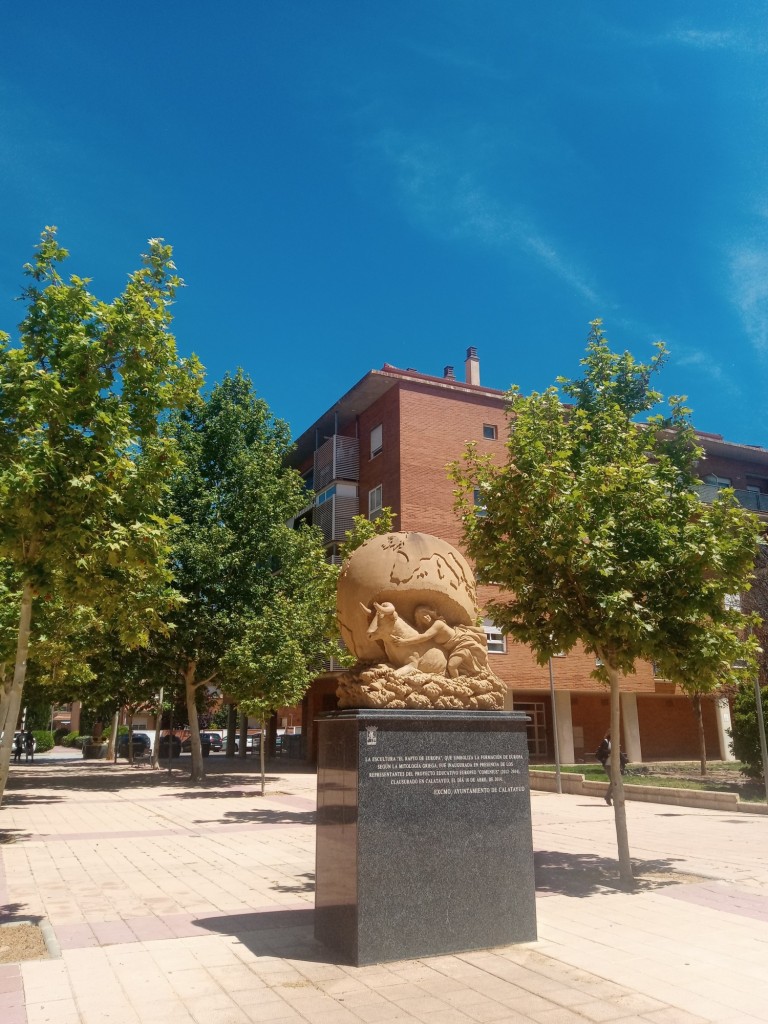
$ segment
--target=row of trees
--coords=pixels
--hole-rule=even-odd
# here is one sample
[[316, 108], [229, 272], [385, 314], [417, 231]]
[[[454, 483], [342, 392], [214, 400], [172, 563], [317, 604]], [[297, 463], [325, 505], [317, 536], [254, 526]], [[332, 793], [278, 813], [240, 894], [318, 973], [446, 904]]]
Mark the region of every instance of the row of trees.
[[[180, 284], [168, 246], [155, 239], [121, 295], [109, 304], [94, 298], [84, 277], [63, 278], [58, 268], [68, 255], [48, 228], [27, 268], [26, 309], [17, 344], [0, 337], [0, 727], [0, 800], [7, 776], [12, 737], [28, 673], [58, 697], [82, 694], [135, 706], [166, 686], [183, 688], [193, 741], [193, 779], [203, 779], [197, 709], [199, 693], [215, 686], [259, 718], [299, 699], [320, 660], [338, 651], [333, 619], [336, 570], [326, 563], [320, 536], [312, 528], [290, 529], [287, 523], [308, 501], [300, 476], [285, 465], [290, 439], [287, 425], [274, 418], [241, 371], [201, 396], [202, 370], [196, 359], [180, 360], [170, 328], [172, 303]], [[620, 686], [638, 658], [655, 661], [664, 675], [698, 696], [754, 673], [758, 619], [727, 600], [747, 587], [759, 535], [756, 520], [726, 491], [711, 505], [703, 505], [692, 491], [700, 452], [683, 399], [671, 398], [665, 411], [653, 414], [662, 397], [650, 384], [665, 358], [663, 347], [648, 365], [610, 351], [598, 321], [594, 322], [581, 378], [526, 397], [511, 390], [506, 463], [497, 464], [471, 449], [452, 469], [468, 552], [482, 577], [503, 587], [491, 614], [513, 636], [531, 647], [541, 662], [580, 643], [602, 663], [596, 674], [610, 686], [612, 734], [620, 737]], [[621, 874], [628, 883], [632, 876], [617, 742], [611, 766]], [[349, 546], [364, 540], [373, 526], [360, 520]]]
[[195, 358], [180, 360], [170, 328], [172, 303], [180, 284], [168, 246], [155, 239], [121, 295], [108, 304], [91, 295], [86, 278], [61, 276], [60, 265], [68, 256], [51, 229], [45, 229], [34, 262], [24, 268], [31, 281], [22, 294], [27, 307], [16, 344], [0, 337], [0, 730], [0, 800], [6, 783], [13, 734], [28, 674], [57, 700], [87, 695], [91, 705], [107, 700], [133, 706], [149, 700], [163, 687], [183, 687], [193, 740], [192, 779], [203, 779], [196, 697], [207, 687], [227, 692], [247, 712], [262, 717], [299, 699], [319, 662], [336, 650], [333, 615], [336, 570], [326, 562], [320, 536], [313, 528], [290, 529], [287, 523], [308, 501], [301, 477], [284, 463], [291, 441], [287, 425], [273, 417], [243, 372], [227, 378], [202, 398], [203, 369]]

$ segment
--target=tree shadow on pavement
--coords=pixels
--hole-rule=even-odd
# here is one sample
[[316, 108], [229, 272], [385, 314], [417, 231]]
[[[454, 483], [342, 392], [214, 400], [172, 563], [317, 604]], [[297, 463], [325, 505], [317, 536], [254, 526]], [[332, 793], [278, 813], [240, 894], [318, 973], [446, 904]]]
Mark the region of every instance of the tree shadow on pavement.
[[[608, 895], [626, 889], [620, 879], [617, 859], [590, 855], [565, 853], [560, 851], [535, 851], [534, 864], [537, 895], [556, 894], [579, 898], [596, 895]], [[633, 859], [632, 864], [635, 880], [633, 894], [670, 885], [701, 881], [701, 877], [676, 870], [674, 860], [666, 859], [644, 860]]]
[[227, 824], [233, 824], [276, 825], [280, 824], [311, 825], [315, 823], [316, 815], [314, 811], [294, 812], [285, 810], [263, 809], [245, 811], [226, 811], [220, 818], [208, 819], [195, 819], [194, 824], [198, 825]]
[[0, 909], [0, 925], [5, 926], [5, 925], [30, 922], [37, 925], [42, 919], [39, 915], [32, 914], [27, 910], [25, 910], [25, 904], [17, 903], [9, 903], [3, 905]]
[[36, 794], [27, 792], [19, 793], [9, 792], [7, 790], [3, 797], [2, 805], [4, 808], [18, 806], [29, 806], [35, 804], [40, 805], [60, 802], [65, 798], [54, 794]]
[[287, 885], [275, 884], [271, 886], [271, 890], [282, 893], [290, 893], [294, 894], [311, 893], [315, 892], [315, 874], [312, 872], [305, 872], [296, 876], [297, 881], [297, 885]]

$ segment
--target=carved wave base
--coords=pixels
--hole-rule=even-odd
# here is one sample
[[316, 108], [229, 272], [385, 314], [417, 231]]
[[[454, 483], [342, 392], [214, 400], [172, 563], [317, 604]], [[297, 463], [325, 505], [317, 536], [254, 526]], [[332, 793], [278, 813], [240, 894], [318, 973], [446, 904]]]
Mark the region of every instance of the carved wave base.
[[385, 664], [358, 663], [353, 669], [341, 676], [336, 692], [339, 709], [394, 709], [499, 711], [504, 709], [504, 700], [507, 689], [506, 685], [490, 671], [478, 675], [449, 678], [442, 675], [417, 672], [399, 676], [393, 667]]

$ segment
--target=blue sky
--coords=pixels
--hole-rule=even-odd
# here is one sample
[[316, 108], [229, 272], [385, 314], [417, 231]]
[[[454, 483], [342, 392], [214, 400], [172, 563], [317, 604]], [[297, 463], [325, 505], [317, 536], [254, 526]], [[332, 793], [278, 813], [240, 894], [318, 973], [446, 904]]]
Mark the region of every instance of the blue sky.
[[40, 3], [34, 7], [0, 0], [4, 48], [0, 79], [0, 328], [15, 332], [22, 269], [44, 225], [53, 223], [72, 254], [69, 271], [89, 276], [102, 299], [118, 293], [150, 236], [167, 238], [187, 286], [177, 304], [175, 329], [181, 353], [197, 352], [212, 382], [242, 365], [277, 415], [299, 433], [368, 370], [387, 362], [439, 375], [447, 363], [461, 372], [467, 345], [478, 347], [484, 385], [542, 390], [558, 375], [576, 375], [591, 319], [602, 316], [611, 344], [646, 359], [655, 340], [665, 339], [672, 356], [658, 384], [665, 393], [687, 393], [697, 426], [739, 442], [768, 446], [768, 5], [764, 2], [543, 0], [220, 0]]

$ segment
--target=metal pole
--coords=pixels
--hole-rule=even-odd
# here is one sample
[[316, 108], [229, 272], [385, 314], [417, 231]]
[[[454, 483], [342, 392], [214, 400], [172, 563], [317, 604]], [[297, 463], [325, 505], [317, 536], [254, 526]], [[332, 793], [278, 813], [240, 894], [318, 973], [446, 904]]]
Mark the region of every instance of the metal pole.
[[768, 747], [766, 741], [766, 735], [761, 693], [759, 681], [759, 677], [755, 677], [755, 695], [758, 727], [759, 731], [764, 780], [764, 784], [766, 792], [766, 801], [768, 804]]
[[[169, 777], [172, 773], [172, 766], [173, 746], [172, 742], [173, 738], [173, 705], [169, 712], [169, 723], [168, 746], [168, 769]], [[175, 694], [173, 699], [175, 700]]]
[[556, 705], [552, 658], [548, 659], [551, 698], [554, 747], [555, 757], [557, 793], [562, 795], [562, 787], [558, 735]]

